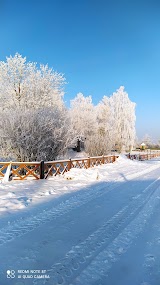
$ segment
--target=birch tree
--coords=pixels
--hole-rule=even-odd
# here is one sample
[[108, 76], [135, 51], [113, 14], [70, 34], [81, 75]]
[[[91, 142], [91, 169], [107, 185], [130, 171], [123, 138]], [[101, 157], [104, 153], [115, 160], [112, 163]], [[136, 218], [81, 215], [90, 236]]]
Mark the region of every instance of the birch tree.
[[135, 143], [136, 132], [135, 131], [135, 103], [131, 102], [128, 96], [127, 92], [124, 91], [124, 87], [122, 85], [113, 95], [109, 97], [105, 96], [103, 98], [97, 106], [92, 105], [92, 96], [86, 97], [81, 93], [77, 94], [74, 100], [71, 101], [70, 118], [71, 116], [71, 125], [75, 136], [84, 137], [86, 138], [85, 146], [85, 150], [91, 155], [100, 155], [110, 153], [111, 149], [117, 148], [120, 152], [124, 150], [131, 150]]
[[127, 92], [124, 91], [124, 87], [122, 86], [117, 90], [118, 91], [113, 93], [113, 94], [110, 98], [110, 106], [113, 118], [114, 141], [116, 147], [117, 146], [118, 147], [120, 151], [125, 150], [129, 150], [129, 151], [133, 148], [135, 141], [136, 134], [135, 129], [135, 122], [136, 118], [135, 113], [135, 103], [131, 102], [128, 96]]
[[96, 118], [96, 114], [94, 105], [93, 105], [91, 96], [85, 97], [82, 93], [78, 93], [76, 97], [72, 100], [71, 101], [70, 115], [71, 121], [71, 127], [73, 131], [73, 140], [75, 140], [75, 138], [79, 138], [83, 140], [85, 140], [85, 150], [90, 154], [93, 147], [92, 142], [93, 142], [93, 138], [96, 132], [97, 125]]

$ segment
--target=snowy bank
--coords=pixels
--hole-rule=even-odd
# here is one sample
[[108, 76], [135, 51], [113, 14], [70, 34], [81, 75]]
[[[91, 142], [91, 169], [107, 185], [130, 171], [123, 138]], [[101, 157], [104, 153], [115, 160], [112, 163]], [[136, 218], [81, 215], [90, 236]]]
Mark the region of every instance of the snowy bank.
[[87, 187], [93, 185], [103, 182], [116, 182], [125, 181], [141, 175], [145, 175], [145, 173], [160, 167], [160, 161], [157, 159], [150, 161], [141, 162], [137, 161], [133, 161], [126, 158], [125, 155], [121, 155], [117, 160], [117, 161], [111, 164], [106, 164], [87, 169], [83, 169], [73, 168], [62, 176], [50, 177], [46, 180], [40, 181], [42, 180], [22, 181], [13, 181], [6, 183], [0, 183], [0, 214], [9, 213], [23, 209], [27, 209], [28, 207], [42, 203], [46, 201], [52, 200], [61, 196], [68, 193], [72, 193], [76, 191]]

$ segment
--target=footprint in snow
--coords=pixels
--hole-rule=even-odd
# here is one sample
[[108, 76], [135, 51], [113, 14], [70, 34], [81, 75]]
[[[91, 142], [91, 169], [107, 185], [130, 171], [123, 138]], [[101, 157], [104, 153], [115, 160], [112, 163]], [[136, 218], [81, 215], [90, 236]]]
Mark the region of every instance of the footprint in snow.
[[150, 254], [149, 254], [145, 255], [145, 257], [147, 262], [151, 261], [155, 261], [155, 259], [154, 255]]
[[122, 254], [124, 252], [124, 248], [122, 247], [121, 246], [118, 250], [118, 254]]
[[144, 266], [149, 267], [149, 268], [153, 267], [155, 262], [155, 258], [154, 255], [150, 254], [146, 254], [148, 255], [145, 255], [145, 261]]
[[63, 273], [66, 277], [70, 277], [72, 274], [72, 272], [70, 268], [69, 267], [69, 266], [64, 265], [62, 269]]
[[79, 268], [79, 265], [77, 261], [73, 259], [71, 262], [72, 264], [73, 269], [76, 270]]

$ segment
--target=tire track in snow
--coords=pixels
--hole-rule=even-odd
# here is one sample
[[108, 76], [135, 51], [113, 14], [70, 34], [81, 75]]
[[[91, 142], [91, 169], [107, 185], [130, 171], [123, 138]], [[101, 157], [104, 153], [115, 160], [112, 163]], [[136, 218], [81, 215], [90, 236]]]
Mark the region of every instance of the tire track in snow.
[[[156, 195], [160, 193], [160, 187], [159, 186], [151, 198], [146, 204], [139, 215], [120, 233], [107, 248], [100, 253], [82, 273], [79, 277], [74, 280], [74, 284], [75, 285], [83, 285], [81, 284], [90, 285], [92, 284], [95, 285], [97, 284], [102, 285], [106, 284], [107, 275], [113, 264], [119, 260], [122, 254], [124, 254], [131, 246], [136, 237], [142, 232], [146, 225], [148, 220], [153, 213], [153, 209], [160, 203]], [[105, 277], [105, 283], [103, 282]]]
[[[93, 271], [97, 272], [99, 279], [99, 272], [101, 276], [106, 268], [106, 262], [109, 269], [114, 261], [115, 262], [120, 255], [126, 251], [128, 247], [132, 242], [132, 234], [128, 234], [133, 232], [133, 238], [141, 230], [143, 225], [147, 222], [147, 219], [151, 213], [151, 209], [153, 209], [149, 206], [154, 204], [156, 199], [155, 198], [157, 187], [159, 190], [160, 184], [160, 179], [158, 179], [153, 182], [139, 195], [131, 202], [116, 214], [109, 220], [103, 223], [101, 227], [90, 235], [87, 239], [73, 247], [59, 263], [53, 264], [50, 270], [51, 282], [46, 280], [45, 280], [37, 284], [50, 284], [54, 285], [63, 284], [63, 285], [70, 284], [74, 281], [74, 285], [77, 284], [92, 284], [93, 278], [92, 280]], [[78, 283], [81, 278], [75, 283], [76, 278], [82, 273], [82, 282]], [[149, 211], [146, 211], [146, 207], [149, 207]], [[132, 229], [132, 224], [134, 224], [135, 232], [133, 227]], [[100, 263], [97, 270], [96, 265]], [[106, 256], [108, 256], [108, 261], [106, 261]], [[117, 250], [116, 255], [113, 251]], [[88, 266], [89, 269], [84, 269]], [[95, 279], [96, 281], [97, 275], [96, 274]], [[145, 216], [145, 219], [141, 218]], [[105, 256], [105, 262], [103, 261]], [[140, 226], [135, 226], [136, 224]], [[111, 250], [113, 246], [113, 250]]]
[[[71, 211], [80, 207], [91, 201], [109, 193], [112, 190], [120, 186], [124, 179], [122, 176], [117, 182], [110, 183], [110, 185], [106, 185], [102, 187], [101, 185], [94, 186], [94, 191], [87, 191], [79, 193], [62, 202], [57, 206], [45, 211], [43, 211], [37, 214], [24, 219], [20, 219], [6, 226], [0, 230], [0, 246], [15, 239], [15, 238], [20, 237], [34, 230], [39, 227], [43, 224], [67, 214]], [[129, 180], [135, 179], [135, 178], [148, 173], [160, 167], [155, 165], [147, 169], [146, 169], [138, 173], [129, 174], [125, 178]], [[87, 186], [90, 187], [92, 186]]]

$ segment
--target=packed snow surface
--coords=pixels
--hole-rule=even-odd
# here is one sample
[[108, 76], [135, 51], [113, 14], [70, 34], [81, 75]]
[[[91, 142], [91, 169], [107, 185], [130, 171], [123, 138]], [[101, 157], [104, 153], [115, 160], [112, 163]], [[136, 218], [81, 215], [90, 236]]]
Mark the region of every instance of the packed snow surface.
[[160, 158], [148, 161], [132, 161], [122, 156], [114, 163], [103, 165], [88, 169], [74, 169], [62, 176], [52, 177], [47, 180], [15, 181], [0, 184], [0, 285], [40, 285], [44, 284], [51, 285], [67, 284], [76, 285], [160, 285]]

